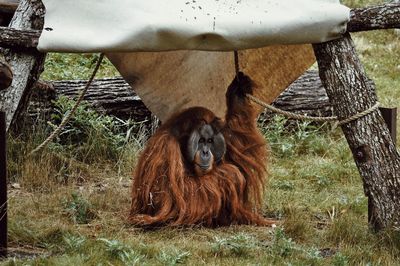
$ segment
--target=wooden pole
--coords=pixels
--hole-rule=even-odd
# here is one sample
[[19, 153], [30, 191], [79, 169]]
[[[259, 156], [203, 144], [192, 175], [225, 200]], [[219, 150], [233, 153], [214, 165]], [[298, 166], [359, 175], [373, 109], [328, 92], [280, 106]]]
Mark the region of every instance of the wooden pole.
[[350, 20], [347, 26], [348, 32], [353, 32], [374, 30], [381, 29], [396, 28], [400, 28], [400, 3], [385, 3], [385, 4], [361, 8], [352, 9], [350, 15]]
[[[15, 126], [22, 119], [20, 119], [25, 112], [31, 93], [31, 88], [38, 78], [43, 69], [45, 54], [37, 52], [25, 52], [9, 50], [5, 50], [4, 55], [13, 70], [13, 81], [10, 87], [6, 90], [0, 92], [0, 110], [6, 111], [6, 119], [7, 129], [13, 121]], [[43, 26], [43, 16], [45, 11], [41, 0], [21, 0], [19, 5], [9, 26], [19, 30], [41, 30]]]
[[0, 257], [4, 257], [7, 256], [7, 181], [6, 148], [6, 116], [4, 112], [0, 112]]
[[[370, 224], [376, 230], [400, 226], [400, 158], [388, 128], [380, 112], [376, 111], [347, 124], [341, 126], [351, 150], [364, 184], [364, 191], [370, 202]], [[369, 80], [355, 51], [354, 44], [348, 32], [343, 38], [329, 42], [314, 45], [314, 51], [319, 65], [320, 77], [336, 114], [340, 120], [347, 118], [368, 109], [378, 101], [374, 85], [369, 84]]]

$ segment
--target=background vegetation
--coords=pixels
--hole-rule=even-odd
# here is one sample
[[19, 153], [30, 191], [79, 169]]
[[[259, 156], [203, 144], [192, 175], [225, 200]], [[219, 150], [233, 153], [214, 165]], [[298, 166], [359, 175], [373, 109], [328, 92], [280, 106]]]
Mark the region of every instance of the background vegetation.
[[[9, 136], [9, 176], [11, 183], [9, 198], [9, 240], [13, 257], [1, 262], [5, 265], [172, 265], [182, 263], [197, 265], [354, 265], [397, 265], [400, 260], [400, 232], [396, 231], [374, 233], [369, 230], [367, 220], [367, 200], [363, 192], [362, 183], [345, 140], [340, 130], [326, 125], [317, 126], [302, 122], [298, 123], [290, 131], [285, 125], [287, 121], [278, 115], [271, 123], [259, 126], [269, 143], [271, 152], [269, 163], [270, 171], [269, 184], [266, 190], [264, 211], [267, 216], [282, 219], [283, 224], [274, 229], [249, 226], [234, 226], [215, 229], [194, 228], [147, 231], [129, 226], [125, 221], [130, 202], [130, 178], [139, 152], [142, 148], [149, 133], [133, 121], [123, 121], [95, 113], [86, 105], [82, 105], [61, 136], [43, 153], [34, 157], [27, 157], [28, 153], [47, 136], [53, 127], [70, 108], [73, 101], [63, 98], [57, 101], [57, 110], [49, 124], [41, 123], [25, 129], [24, 134]], [[376, 83], [380, 101], [386, 106], [394, 106], [400, 101], [400, 37], [391, 30], [353, 34], [359, 54], [369, 75]], [[49, 54], [42, 79], [77, 79], [88, 78], [97, 55]], [[100, 76], [113, 76], [119, 74], [106, 60], [101, 67]], [[384, 1], [346, 0], [346, 4], [353, 7], [379, 3]]]

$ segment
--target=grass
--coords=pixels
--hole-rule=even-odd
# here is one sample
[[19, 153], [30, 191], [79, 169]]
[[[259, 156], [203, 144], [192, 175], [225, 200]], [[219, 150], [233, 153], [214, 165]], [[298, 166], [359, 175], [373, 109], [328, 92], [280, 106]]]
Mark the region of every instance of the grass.
[[[290, 131], [285, 126], [286, 120], [277, 116], [272, 123], [261, 128], [271, 147], [271, 155], [269, 160], [270, 174], [263, 212], [268, 216], [282, 219], [283, 223], [274, 229], [249, 226], [235, 226], [212, 229], [195, 227], [184, 229], [177, 228], [148, 231], [130, 226], [125, 222], [130, 203], [130, 178], [136, 162], [137, 154], [142, 148], [148, 134], [132, 121], [122, 121], [94, 113], [88, 106], [83, 105], [60, 137], [43, 153], [30, 157], [26, 155], [50, 133], [52, 125], [40, 124], [19, 136], [10, 135], [8, 150], [10, 183], [18, 183], [9, 188], [9, 243], [11, 252], [16, 256], [2, 261], [1, 265], [174, 265], [178, 264], [203, 265], [397, 265], [400, 258], [400, 233], [395, 231], [374, 233], [369, 230], [367, 220], [367, 200], [363, 193], [362, 182], [345, 140], [340, 131], [327, 125], [317, 126], [307, 123], [299, 123]], [[369, 76], [375, 80], [380, 101], [386, 106], [394, 106], [399, 102], [400, 48], [399, 37], [390, 30], [353, 34], [359, 54]], [[86, 79], [97, 56], [91, 55], [49, 54], [42, 79]], [[70, 107], [72, 102], [65, 99], [57, 101], [58, 111], [52, 118], [52, 123], [57, 124], [60, 118]], [[100, 76], [112, 76], [118, 73], [106, 60], [100, 71]], [[353, 7], [385, 2], [350, 0], [345, 2]]]

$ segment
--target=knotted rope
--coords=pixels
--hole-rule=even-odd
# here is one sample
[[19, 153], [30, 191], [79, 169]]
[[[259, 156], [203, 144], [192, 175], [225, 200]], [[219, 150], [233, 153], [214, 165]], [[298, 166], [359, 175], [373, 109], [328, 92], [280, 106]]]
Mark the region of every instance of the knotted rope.
[[337, 122], [338, 125], [342, 125], [356, 120], [369, 114], [373, 112], [379, 108], [380, 104], [381, 103], [377, 102], [371, 107], [366, 110], [365, 110], [350, 117], [339, 121], [338, 120], [337, 116], [325, 117], [318, 117], [302, 115], [291, 112], [285, 111], [277, 108], [260, 100], [260, 99], [252, 95], [247, 94], [246, 96], [251, 100], [269, 110], [275, 113], [281, 114], [282, 115], [286, 117], [298, 120], [305, 120], [317, 122]]
[[[367, 109], [348, 118], [338, 121], [337, 116], [325, 117], [315, 117], [298, 114], [282, 110], [264, 102], [258, 98], [252, 95], [248, 94], [246, 96], [251, 100], [267, 109], [271, 111], [282, 115], [288, 118], [299, 120], [305, 120], [317, 122], [336, 122], [336, 125], [342, 125], [354, 121], [371, 113], [378, 109], [381, 103], [376, 102], [373, 106]], [[239, 57], [238, 52], [234, 50], [234, 60], [235, 70], [236, 76], [240, 70]]]

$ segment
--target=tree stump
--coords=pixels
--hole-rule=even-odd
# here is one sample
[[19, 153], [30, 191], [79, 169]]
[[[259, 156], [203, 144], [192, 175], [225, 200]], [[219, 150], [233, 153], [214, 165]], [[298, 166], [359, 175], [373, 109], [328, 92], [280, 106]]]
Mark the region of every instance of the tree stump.
[[[400, 157], [384, 120], [380, 112], [376, 111], [361, 118], [341, 126], [352, 152], [355, 161], [363, 180], [364, 191], [369, 200], [369, 221], [371, 226], [377, 230], [389, 227], [398, 227], [400, 223]], [[335, 113], [341, 121], [360, 112], [368, 109], [376, 103], [377, 99], [375, 87], [367, 76], [356, 54], [353, 41], [348, 33], [341, 39], [314, 45], [314, 50], [319, 67], [321, 80], [326, 90]]]

